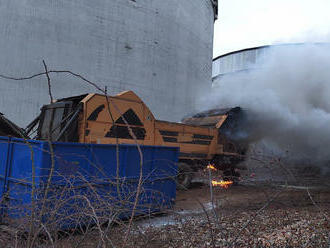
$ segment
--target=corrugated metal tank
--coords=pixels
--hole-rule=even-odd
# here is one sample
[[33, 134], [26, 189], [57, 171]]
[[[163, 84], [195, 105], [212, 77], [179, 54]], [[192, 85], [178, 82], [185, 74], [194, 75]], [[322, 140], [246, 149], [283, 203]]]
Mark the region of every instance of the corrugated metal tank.
[[251, 69], [255, 69], [264, 66], [264, 62], [268, 60], [275, 54], [285, 53], [290, 52], [294, 52], [306, 46], [315, 46], [319, 48], [321, 47], [329, 49], [330, 45], [329, 43], [290, 43], [286, 44], [279, 44], [264, 46], [249, 48], [231, 52], [217, 57], [213, 61], [212, 69], [213, 85], [223, 77], [235, 73], [243, 72]]
[[[0, 74], [18, 77], [27, 76], [44, 71], [42, 60], [46, 61], [49, 69], [58, 70], [69, 70], [84, 76], [103, 88], [107, 86], [109, 95], [125, 90], [133, 90], [145, 101], [157, 118], [169, 120], [180, 120], [186, 113], [194, 111], [196, 92], [211, 85], [213, 30], [216, 1], [210, 0], [65, 0], [14, 0], [6, 1], [0, 0]], [[19, 125], [25, 125], [37, 115], [41, 106], [49, 102], [47, 81], [45, 75], [28, 81], [16, 81], [0, 79], [0, 110]], [[78, 79], [66, 74], [51, 74], [53, 96], [59, 98], [96, 91], [96, 89]]]
[[256, 64], [262, 60], [269, 50], [269, 46], [262, 46], [260, 47], [250, 48], [232, 52], [222, 55], [214, 59], [213, 63], [212, 74], [213, 79], [218, 76], [241, 71], [253, 68]]

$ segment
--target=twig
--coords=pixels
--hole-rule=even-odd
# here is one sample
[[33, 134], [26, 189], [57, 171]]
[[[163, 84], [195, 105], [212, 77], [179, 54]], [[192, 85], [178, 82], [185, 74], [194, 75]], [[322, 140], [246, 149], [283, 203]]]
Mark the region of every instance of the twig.
[[128, 229], [127, 227], [127, 232], [125, 237], [125, 241], [127, 241], [132, 225], [133, 220], [138, 203], [139, 199], [139, 196], [141, 192], [143, 175], [143, 154], [140, 146], [138, 142], [137, 138], [132, 129], [127, 121], [124, 117], [117, 105], [113, 102], [113, 105], [116, 110], [121, 116], [124, 122], [128, 129], [130, 135], [133, 139], [134, 140], [138, 150], [140, 158], [140, 162], [139, 175], [138, 185], [135, 199], [133, 207], [132, 212], [130, 219]]
[[[54, 152], [53, 147], [50, 136], [50, 132], [48, 135], [48, 142], [51, 159], [51, 168], [48, 176], [47, 183], [43, 198], [41, 210], [39, 216], [39, 220], [41, 224], [41, 227], [39, 231], [35, 233], [33, 238], [31, 242], [31, 247], [34, 247], [34, 243], [39, 233], [43, 227], [42, 220], [44, 214], [46, 202], [47, 200], [48, 194], [53, 176], [55, 165]], [[45, 227], [44, 228], [45, 230]], [[51, 241], [52, 243], [52, 240]]]
[[329, 219], [327, 215], [325, 213], [320, 207], [320, 206], [317, 205], [313, 199], [311, 195], [308, 186], [306, 190], [311, 201], [316, 208], [318, 208], [318, 210], [322, 213], [325, 218], [325, 219], [329, 221]]
[[48, 91], [50, 98], [50, 103], [53, 103], [53, 98], [51, 90], [51, 85], [50, 78], [48, 72], [47, 66], [44, 60], [43, 59], [43, 64], [45, 69], [45, 73], [47, 78], [48, 85], [48, 89], [49, 93]]
[[51, 235], [45, 226], [41, 223], [42, 228], [44, 229], [47, 234], [48, 237], [51, 242], [53, 248], [55, 247], [54, 244], [54, 242]]
[[284, 191], [284, 189], [283, 189], [278, 192], [270, 199], [254, 214], [255, 215], [251, 217], [245, 224], [237, 234], [233, 242], [234, 247], [236, 243], [238, 238], [246, 227], [248, 226], [255, 217], [259, 215], [259, 213], [269, 206], [269, 204], [273, 202], [278, 196], [280, 193]]
[[212, 175], [211, 168], [208, 168], [209, 180], [209, 182], [210, 196], [211, 200], [212, 210], [214, 214], [214, 216], [216, 220], [217, 224], [219, 224], [219, 219], [215, 209], [214, 202], [213, 190], [212, 179]]
[[[306, 190], [311, 201], [315, 207], [319, 209], [319, 210], [323, 215], [327, 221], [329, 221], [328, 217], [325, 213], [316, 203], [313, 199], [311, 195], [308, 187], [307, 186]], [[308, 246], [313, 240], [313, 238], [311, 238], [308, 242], [307, 241], [303, 247], [308, 247]], [[312, 229], [317, 233], [319, 233], [319, 231], [317, 231], [311, 224]], [[330, 248], [330, 247], [329, 245], [329, 248]], [[330, 245], [330, 242], [329, 244]]]
[[[73, 72], [69, 70], [50, 70], [49, 69], [48, 74], [55, 73], [71, 74], [72, 75], [79, 78], [89, 84], [93, 86], [100, 91], [104, 93], [104, 90], [98, 86], [98, 85], [87, 79], [83, 76], [79, 74]], [[2, 78], [10, 80], [19, 81], [28, 80], [45, 75], [46, 74], [48, 73], [44, 72], [41, 72], [43, 73], [38, 73], [30, 76], [24, 77], [13, 77], [0, 74], [0, 78]]]
[[213, 248], [217, 247], [215, 246], [214, 233], [212, 228], [212, 224], [209, 216], [203, 204], [200, 202], [198, 198], [196, 198], [197, 202], [199, 203], [203, 210], [203, 211], [205, 214], [207, 218], [207, 220], [209, 224], [210, 234], [211, 234], [212, 244]]
[[120, 177], [119, 173], [120, 169], [119, 150], [119, 139], [117, 133], [117, 126], [115, 125], [115, 121], [112, 114], [110, 107], [110, 103], [107, 94], [107, 88], [106, 86], [104, 90], [105, 96], [105, 98], [107, 103], [107, 107], [108, 113], [110, 117], [112, 122], [112, 126], [114, 127], [114, 131], [116, 139], [116, 177], [117, 185], [116, 185], [118, 196], [120, 201], [122, 201], [121, 197], [120, 184]]
[[104, 234], [101, 227], [101, 223], [100, 223], [96, 213], [95, 209], [89, 200], [86, 196], [79, 196], [86, 201], [92, 211], [92, 216], [94, 216], [96, 224], [100, 234], [100, 239], [101, 237], [102, 243], [104, 248], [106, 247], [106, 243], [104, 239]]
[[0, 78], [11, 80], [17, 81], [28, 80], [32, 79], [36, 77], [38, 77], [46, 74], [44, 73], [46, 72], [41, 72], [43, 73], [39, 73], [26, 77], [14, 77], [8, 76], [1, 74], [0, 73]]
[[49, 73], [60, 73], [69, 74], [79, 78], [89, 84], [93, 86], [100, 91], [104, 93], [105, 93], [104, 90], [95, 83], [87, 79], [81, 75], [68, 70], [50, 70]]

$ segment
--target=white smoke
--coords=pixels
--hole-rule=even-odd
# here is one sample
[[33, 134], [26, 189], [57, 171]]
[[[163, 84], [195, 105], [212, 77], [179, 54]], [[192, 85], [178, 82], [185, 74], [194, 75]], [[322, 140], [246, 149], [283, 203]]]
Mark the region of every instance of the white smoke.
[[203, 108], [228, 107], [241, 106], [248, 114], [248, 122], [245, 130], [249, 135], [251, 141], [267, 142], [275, 146], [284, 152], [288, 151], [296, 156], [304, 157], [316, 161], [323, 161], [330, 160], [330, 45], [313, 45], [281, 46], [270, 48], [262, 60], [250, 70], [225, 76], [215, 80], [219, 83], [218, 87], [213, 88], [211, 95], [203, 98]]

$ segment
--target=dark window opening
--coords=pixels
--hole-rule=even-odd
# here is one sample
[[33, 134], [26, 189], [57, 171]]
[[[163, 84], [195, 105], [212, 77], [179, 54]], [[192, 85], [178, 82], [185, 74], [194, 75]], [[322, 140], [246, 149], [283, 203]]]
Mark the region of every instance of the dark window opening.
[[[127, 126], [113, 125], [110, 130], [105, 136], [105, 137], [112, 138], [133, 139], [133, 138], [130, 134], [129, 130]], [[144, 128], [138, 127], [129, 127], [131, 128], [133, 133], [139, 141], [140, 140], [144, 140], [146, 135], [146, 132]]]
[[170, 137], [163, 137], [163, 141], [166, 142], [170, 142], [174, 143], [178, 142], [177, 139], [178, 138]]
[[105, 105], [103, 104], [99, 106], [90, 114], [90, 116], [88, 118], [89, 121], [95, 121], [97, 120], [98, 116], [100, 113], [105, 107]]
[[105, 137], [112, 138], [133, 139], [126, 124], [124, 120], [124, 118], [129, 125], [133, 133], [139, 141], [140, 140], [144, 140], [146, 135], [146, 130], [143, 128], [143, 124], [140, 119], [132, 109], [127, 110], [122, 116], [115, 121], [116, 124], [110, 128], [109, 132], [106, 133]]
[[123, 116], [118, 119], [117, 119], [115, 123], [118, 124], [126, 124], [123, 119], [124, 118], [127, 122], [129, 125], [142, 126], [143, 126], [143, 124], [140, 119], [132, 109], [130, 109], [124, 113]]

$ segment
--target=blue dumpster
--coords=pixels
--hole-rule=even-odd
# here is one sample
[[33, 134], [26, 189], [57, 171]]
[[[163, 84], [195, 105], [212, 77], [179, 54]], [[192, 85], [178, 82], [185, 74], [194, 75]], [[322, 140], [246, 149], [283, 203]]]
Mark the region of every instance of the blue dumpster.
[[53, 222], [64, 228], [72, 227], [101, 219], [105, 221], [109, 218], [126, 218], [132, 215], [133, 208], [135, 215], [157, 212], [172, 206], [176, 195], [176, 187], [175, 180], [177, 173], [177, 166], [179, 149], [174, 147], [140, 146], [142, 158], [136, 145], [110, 145], [71, 143], [54, 143], [50, 145], [47, 141], [24, 140], [18, 138], [0, 137], [0, 193], [1, 215], [2, 219], [8, 218], [12, 219], [31, 218], [31, 214], [44, 223], [49, 223]]

